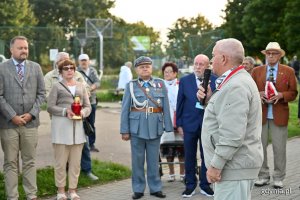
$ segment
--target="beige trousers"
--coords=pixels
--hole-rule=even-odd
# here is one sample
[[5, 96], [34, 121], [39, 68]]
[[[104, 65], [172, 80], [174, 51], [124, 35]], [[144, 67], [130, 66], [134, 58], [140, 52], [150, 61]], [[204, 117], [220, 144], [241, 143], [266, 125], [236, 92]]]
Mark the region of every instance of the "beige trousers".
[[227, 181], [223, 181], [214, 184], [214, 200], [251, 200], [251, 192], [253, 188], [254, 184], [254, 180], [253, 180], [249, 179], [251, 180], [247, 180]]
[[55, 167], [54, 165], [55, 175], [55, 181], [56, 187], [65, 187], [66, 185], [66, 177], [67, 175], [66, 170], [66, 166], [68, 162], [68, 184], [70, 189], [75, 189], [77, 188], [78, 180], [80, 173], [80, 164], [83, 146], [85, 144], [81, 143], [83, 144], [68, 145], [60, 144], [53, 144], [55, 161]]
[[28, 199], [32, 199], [36, 197], [37, 190], [36, 177], [36, 168], [35, 164], [36, 158], [36, 150], [38, 138], [38, 133], [37, 128], [27, 128], [23, 126], [13, 129], [0, 129], [1, 141], [2, 148], [4, 153], [4, 162], [3, 169], [4, 167], [5, 187], [8, 200], [17, 200], [19, 195], [18, 192], [18, 162], [19, 150], [21, 154], [22, 163], [23, 183], [23, 187], [25, 192]]
[[275, 125], [273, 120], [269, 119], [268, 119], [266, 125], [265, 123], [262, 127], [262, 142], [263, 146], [264, 158], [263, 164], [259, 173], [259, 178], [270, 179], [270, 174], [268, 165], [267, 152], [267, 148], [269, 139], [269, 135], [271, 135], [272, 141], [273, 152], [274, 162], [274, 167], [273, 180], [276, 181], [281, 181], [285, 178], [286, 172], [286, 148], [288, 131], [286, 126], [277, 126]]

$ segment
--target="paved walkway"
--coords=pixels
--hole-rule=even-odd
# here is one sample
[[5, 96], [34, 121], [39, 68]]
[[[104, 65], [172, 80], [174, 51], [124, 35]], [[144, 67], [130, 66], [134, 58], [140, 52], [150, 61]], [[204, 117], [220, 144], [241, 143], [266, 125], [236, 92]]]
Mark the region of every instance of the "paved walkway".
[[[259, 188], [255, 187], [252, 193], [252, 200], [300, 200], [300, 158], [299, 154], [300, 150], [300, 138], [295, 138], [288, 141], [287, 150], [288, 157], [287, 164], [287, 173], [286, 178], [284, 182], [285, 186], [283, 189], [275, 189], [270, 185]], [[126, 200], [131, 199], [132, 192], [131, 189], [131, 182], [130, 178], [125, 180], [116, 182], [104, 185], [91, 187], [89, 188], [81, 189], [77, 192], [83, 200]], [[184, 185], [179, 181], [174, 182], [170, 183], [166, 181], [166, 177], [163, 175], [163, 190], [167, 195], [166, 200], [181, 200], [181, 193], [184, 189]], [[208, 200], [213, 198], [206, 197], [201, 194], [200, 193], [198, 188], [196, 193], [193, 197], [188, 199], [195, 200]], [[147, 190], [142, 200], [151, 200], [158, 199], [149, 195], [149, 191]], [[269, 148], [270, 165], [270, 169], [273, 169], [273, 156], [271, 156], [272, 150], [273, 149]], [[55, 199], [53, 197], [47, 199]], [[166, 169], [164, 173], [167, 173]]]
[[[97, 109], [96, 123], [97, 131], [97, 141], [96, 146], [100, 148], [100, 153], [92, 153], [92, 157], [99, 160], [116, 162], [130, 167], [131, 160], [130, 157], [130, 147], [129, 142], [125, 142], [120, 139], [119, 130], [119, 122], [120, 104], [116, 103], [100, 103], [101, 109]], [[284, 183], [286, 187], [282, 190], [274, 190], [271, 185], [260, 188], [255, 188], [252, 193], [252, 199], [257, 200], [300, 200], [300, 155], [300, 138], [295, 138], [288, 141], [287, 150], [287, 174]], [[131, 179], [126, 179], [126, 180], [115, 182], [109, 184], [90, 187], [89, 188], [79, 189], [78, 193], [81, 197], [82, 200], [126, 200], [131, 199], [132, 192], [131, 189]], [[50, 133], [50, 121], [48, 113], [42, 110], [41, 115], [41, 125], [39, 128], [39, 140], [37, 152], [37, 166], [40, 168], [53, 165], [53, 157]], [[166, 200], [171, 200], [181, 199], [181, 193], [184, 189], [184, 185], [179, 181], [171, 183], [167, 182], [165, 176], [162, 177], [163, 185], [163, 190], [167, 195]], [[189, 199], [195, 199], [204, 200], [211, 199], [200, 194], [198, 188], [196, 195]], [[273, 169], [273, 159], [271, 146], [269, 146], [269, 159], [270, 169]], [[143, 198], [143, 200], [158, 199], [150, 196], [147, 189]], [[0, 150], [0, 169], [2, 172], [3, 158], [3, 154]], [[43, 198], [49, 200], [55, 199], [55, 197]], [[164, 168], [164, 173], [167, 174], [166, 165]]]

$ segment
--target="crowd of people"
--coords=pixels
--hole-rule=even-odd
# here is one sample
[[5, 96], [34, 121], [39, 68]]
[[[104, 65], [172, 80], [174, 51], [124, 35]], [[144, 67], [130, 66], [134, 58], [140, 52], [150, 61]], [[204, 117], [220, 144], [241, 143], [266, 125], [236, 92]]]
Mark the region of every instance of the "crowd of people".
[[[267, 148], [270, 134], [272, 138], [274, 160], [274, 170], [272, 178], [274, 188], [283, 188], [286, 171], [286, 147], [288, 131], [289, 111], [288, 103], [295, 100], [298, 94], [297, 85], [298, 72], [292, 67], [281, 64], [280, 60], [286, 54], [277, 42], [270, 42], [261, 53], [265, 56], [266, 64], [255, 66], [256, 60], [249, 56], [245, 57], [245, 51], [241, 42], [232, 38], [217, 41], [212, 52], [212, 60], [203, 54], [196, 55], [193, 64], [193, 73], [178, 79], [178, 66], [172, 62], [166, 62], [162, 67], [163, 79], [153, 77], [153, 60], [146, 56], [139, 57], [132, 63], [128, 61], [121, 69], [118, 90], [125, 92], [122, 101], [120, 131], [122, 140], [130, 141], [132, 177], [132, 199], [142, 199], [147, 184], [152, 196], [165, 199], [166, 195], [162, 190], [162, 183], [159, 171], [160, 156], [168, 160], [169, 174], [167, 179], [171, 182], [176, 180], [173, 162], [176, 156], [179, 161], [179, 178], [186, 185], [181, 197], [186, 198], [194, 196], [198, 184], [200, 193], [206, 196], [214, 196], [214, 200], [237, 199], [251, 199], [251, 192], [254, 186], [258, 187], [270, 184], [271, 178], [267, 156]], [[35, 167], [40, 106], [47, 101], [47, 110], [51, 117], [51, 132], [54, 157], [54, 175], [58, 200], [80, 200], [77, 190], [78, 180], [81, 171], [92, 180], [99, 180], [92, 172], [90, 151], [99, 152], [95, 144], [96, 138], [95, 120], [97, 104], [96, 89], [100, 87], [100, 81], [94, 68], [90, 66], [88, 54], [81, 54], [78, 58], [78, 68], [67, 52], [59, 52], [56, 57], [55, 68], [44, 76], [39, 64], [27, 59], [29, 53], [27, 37], [17, 36], [10, 41], [11, 58], [0, 65], [0, 130], [1, 144], [4, 155], [4, 177], [7, 199], [12, 200], [18, 199], [19, 152], [22, 160], [23, 185], [27, 200], [37, 200], [36, 165]], [[93, 129], [93, 134], [87, 136], [84, 131], [82, 119], [86, 119]], [[162, 135], [172, 135], [175, 142], [165, 146]], [[197, 160], [201, 161], [200, 173], [197, 178]], [[213, 72], [206, 81], [205, 73], [208, 69]], [[132, 65], [138, 77], [133, 79], [131, 71]], [[297, 66], [297, 56], [291, 66]], [[300, 122], [300, 108], [297, 116]], [[203, 86], [208, 82], [208, 87]]]

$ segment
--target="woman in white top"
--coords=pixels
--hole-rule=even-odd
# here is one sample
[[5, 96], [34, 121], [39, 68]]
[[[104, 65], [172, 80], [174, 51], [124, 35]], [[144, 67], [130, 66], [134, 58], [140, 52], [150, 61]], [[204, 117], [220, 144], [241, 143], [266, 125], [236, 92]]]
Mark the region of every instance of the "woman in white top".
[[[164, 78], [165, 84], [167, 88], [170, 108], [170, 113], [171, 117], [174, 127], [174, 132], [175, 136], [177, 134], [176, 125], [176, 118], [175, 120], [176, 112], [177, 97], [178, 91], [178, 85], [179, 83], [177, 79], [178, 69], [178, 68], [175, 63], [170, 62], [166, 62], [162, 67], [162, 72], [164, 76]], [[184, 152], [183, 143], [180, 145], [165, 145], [161, 144], [161, 150], [162, 156], [166, 158], [168, 162], [174, 162], [175, 155], [179, 158], [179, 162], [184, 162]], [[169, 164], [169, 180], [170, 182], [175, 181], [175, 179], [174, 164]], [[180, 164], [180, 178], [183, 182], [184, 178], [184, 164]], [[182, 137], [178, 135], [174, 138]], [[177, 142], [175, 141], [174, 140], [174, 144]]]
[[91, 109], [89, 98], [85, 87], [82, 83], [75, 81], [74, 76], [76, 68], [75, 63], [68, 59], [60, 62], [58, 65], [58, 70], [62, 77], [62, 81], [55, 84], [52, 88], [48, 97], [48, 106], [47, 111], [52, 115], [51, 126], [52, 142], [54, 151], [55, 161], [54, 172], [55, 170], [55, 184], [58, 189], [57, 194], [57, 200], [66, 200], [65, 190], [67, 173], [66, 168], [68, 162], [68, 175], [69, 197], [72, 200], [78, 200], [81, 198], [77, 195], [76, 190], [80, 173], [80, 163], [82, 150], [83, 146], [86, 141], [86, 137], [83, 128], [83, 124], [81, 119], [77, 120], [72, 119], [75, 114], [71, 108], [75, 96], [78, 101], [79, 96], [81, 108], [80, 117], [84, 118], [90, 115]]

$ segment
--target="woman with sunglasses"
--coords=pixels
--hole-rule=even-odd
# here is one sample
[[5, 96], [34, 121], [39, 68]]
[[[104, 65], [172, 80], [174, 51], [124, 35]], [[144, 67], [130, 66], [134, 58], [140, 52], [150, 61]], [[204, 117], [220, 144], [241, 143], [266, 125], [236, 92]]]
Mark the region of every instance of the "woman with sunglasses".
[[68, 162], [68, 174], [69, 198], [72, 200], [78, 200], [81, 198], [77, 195], [76, 190], [80, 173], [80, 163], [82, 150], [83, 146], [86, 141], [85, 133], [84, 133], [82, 120], [73, 120], [75, 113], [72, 111], [71, 106], [74, 101], [75, 97], [80, 99], [81, 110], [79, 114], [82, 119], [90, 115], [91, 109], [89, 98], [85, 86], [81, 83], [76, 81], [74, 78], [76, 67], [74, 62], [68, 59], [58, 63], [58, 69], [61, 76], [62, 80], [54, 85], [50, 92], [48, 99], [48, 107], [47, 111], [52, 115], [51, 128], [52, 139], [55, 161], [54, 172], [55, 170], [55, 184], [58, 189], [57, 194], [57, 200], [66, 200], [67, 198], [65, 191], [67, 172], [66, 168]]

